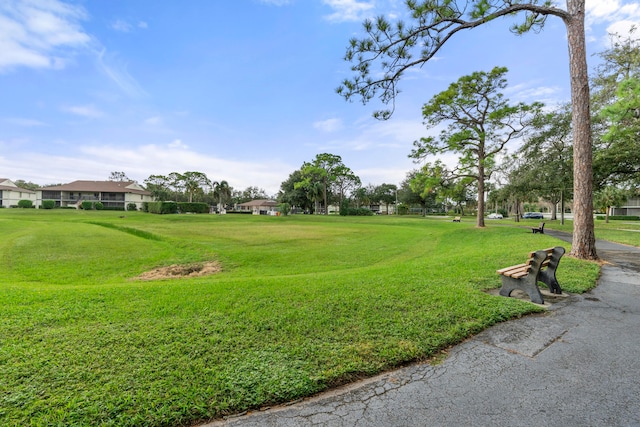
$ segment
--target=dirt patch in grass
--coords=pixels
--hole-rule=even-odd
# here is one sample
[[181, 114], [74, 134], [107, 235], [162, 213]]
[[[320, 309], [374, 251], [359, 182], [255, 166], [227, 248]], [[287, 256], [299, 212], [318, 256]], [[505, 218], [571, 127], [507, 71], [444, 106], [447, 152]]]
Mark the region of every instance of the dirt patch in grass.
[[178, 264], [157, 268], [146, 272], [134, 278], [136, 280], [155, 280], [181, 278], [206, 276], [218, 273], [222, 271], [221, 265], [215, 261], [210, 262], [186, 264]]

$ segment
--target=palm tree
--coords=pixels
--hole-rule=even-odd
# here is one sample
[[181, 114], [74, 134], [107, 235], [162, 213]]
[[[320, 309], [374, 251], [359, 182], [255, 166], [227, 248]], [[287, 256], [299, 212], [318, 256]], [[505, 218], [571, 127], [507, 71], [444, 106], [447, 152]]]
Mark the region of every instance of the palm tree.
[[193, 200], [193, 194], [202, 189], [203, 186], [210, 185], [210, 181], [204, 173], [200, 172], [185, 172], [182, 176], [182, 180], [183, 186], [188, 194], [188, 197], [190, 204]]
[[212, 185], [214, 189], [213, 191], [214, 197], [218, 199], [218, 209], [221, 210], [225, 206], [225, 202], [231, 199], [232, 188], [229, 185], [227, 181], [223, 180], [219, 182], [214, 182]]

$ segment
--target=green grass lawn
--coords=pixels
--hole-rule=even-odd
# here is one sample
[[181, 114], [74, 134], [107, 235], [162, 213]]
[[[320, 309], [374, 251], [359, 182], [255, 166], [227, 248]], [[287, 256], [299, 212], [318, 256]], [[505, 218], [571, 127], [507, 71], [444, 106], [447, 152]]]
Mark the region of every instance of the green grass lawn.
[[[262, 217], [239, 215], [156, 215], [128, 212], [0, 209], [0, 318], [0, 425], [17, 426], [73, 425], [156, 426], [187, 425], [261, 406], [295, 399], [412, 361], [424, 360], [495, 323], [541, 310], [538, 306], [520, 300], [489, 295], [483, 291], [501, 286], [496, 269], [524, 261], [531, 250], [566, 244], [545, 235], [532, 235], [531, 230], [489, 223], [485, 229], [475, 229], [473, 221], [393, 217], [326, 217], [316, 216]], [[159, 266], [217, 260], [224, 270], [208, 277], [147, 281], [133, 280], [137, 275]], [[557, 274], [564, 291], [582, 292], [595, 286], [598, 265], [564, 257]]]

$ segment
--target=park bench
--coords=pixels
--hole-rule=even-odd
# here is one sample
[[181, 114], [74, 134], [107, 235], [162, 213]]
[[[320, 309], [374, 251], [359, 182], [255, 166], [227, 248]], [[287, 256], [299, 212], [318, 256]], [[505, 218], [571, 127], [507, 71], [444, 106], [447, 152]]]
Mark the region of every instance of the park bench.
[[565, 251], [563, 247], [557, 246], [557, 247], [531, 252], [527, 261], [523, 264], [515, 265], [497, 270], [496, 272], [502, 276], [502, 287], [500, 290], [500, 295], [508, 297], [512, 291], [517, 289], [526, 292], [534, 303], [544, 304], [544, 300], [537, 284], [539, 281], [547, 285], [551, 293], [559, 294], [563, 293], [556, 278], [556, 270]]
[[459, 217], [454, 217], [453, 222], [461, 222], [461, 217], [457, 216]]
[[545, 222], [541, 222], [538, 227], [532, 227], [532, 230], [533, 234], [539, 233], [544, 234], [544, 228]]

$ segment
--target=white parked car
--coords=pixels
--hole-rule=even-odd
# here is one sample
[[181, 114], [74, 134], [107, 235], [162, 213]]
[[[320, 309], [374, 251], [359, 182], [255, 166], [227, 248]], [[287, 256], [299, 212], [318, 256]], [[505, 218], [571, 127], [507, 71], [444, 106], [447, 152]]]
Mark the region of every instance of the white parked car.
[[492, 213], [487, 216], [488, 219], [503, 219], [503, 215], [498, 213]]

